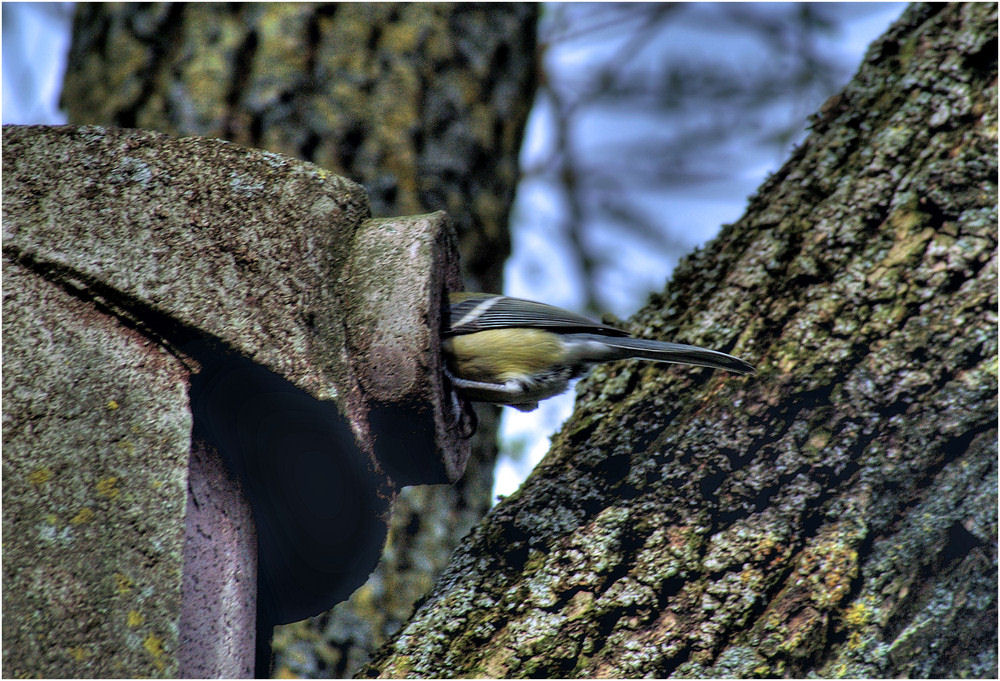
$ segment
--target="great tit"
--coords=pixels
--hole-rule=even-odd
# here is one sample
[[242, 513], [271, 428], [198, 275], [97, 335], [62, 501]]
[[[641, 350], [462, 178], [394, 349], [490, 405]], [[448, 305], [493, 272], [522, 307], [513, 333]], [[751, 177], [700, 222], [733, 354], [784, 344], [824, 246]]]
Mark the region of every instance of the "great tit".
[[730, 355], [696, 346], [634, 338], [621, 330], [556, 307], [527, 300], [491, 294], [461, 292], [449, 294], [448, 321], [442, 344], [448, 376], [455, 389], [467, 399], [510, 405], [522, 411], [535, 410], [539, 401], [563, 392], [571, 379], [581, 376], [595, 363], [631, 358], [718, 368], [741, 374], [753, 373], [754, 367], [748, 363]]

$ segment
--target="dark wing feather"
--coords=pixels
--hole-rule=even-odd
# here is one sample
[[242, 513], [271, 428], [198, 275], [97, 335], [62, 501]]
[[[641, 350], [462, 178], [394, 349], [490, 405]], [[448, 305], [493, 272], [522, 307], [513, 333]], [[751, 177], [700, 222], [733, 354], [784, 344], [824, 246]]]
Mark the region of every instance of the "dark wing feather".
[[447, 335], [459, 335], [473, 333], [485, 330], [515, 327], [530, 328], [557, 328], [566, 332], [587, 332], [615, 336], [627, 336], [626, 332], [557, 307], [522, 299], [485, 294], [471, 296], [455, 297], [450, 304], [450, 327]]
[[599, 343], [604, 348], [604, 353], [600, 360], [605, 361], [611, 359], [642, 358], [655, 361], [701, 366], [731, 371], [740, 374], [756, 373], [754, 367], [742, 359], [720, 352], [697, 346], [637, 338], [610, 338], [584, 333], [567, 337], [576, 341], [590, 341]]

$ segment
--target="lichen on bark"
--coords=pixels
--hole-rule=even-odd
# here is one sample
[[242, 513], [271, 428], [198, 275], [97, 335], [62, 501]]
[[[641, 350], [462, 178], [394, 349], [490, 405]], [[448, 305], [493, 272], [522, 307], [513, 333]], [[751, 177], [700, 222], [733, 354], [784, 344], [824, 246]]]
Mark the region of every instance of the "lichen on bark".
[[577, 412], [554, 439], [551, 451], [520, 490], [496, 507], [458, 550], [432, 594], [363, 674], [390, 677], [556, 677], [995, 676], [997, 672], [997, 186], [997, 6], [993, 4], [914, 5], [869, 51], [856, 77], [815, 116], [810, 136], [752, 198], [745, 216], [680, 264], [668, 288], [631, 320], [631, 331], [644, 336], [695, 343], [738, 354], [758, 364], [758, 375], [741, 379], [701, 369], [671, 369], [635, 362], [602, 366], [580, 385]]

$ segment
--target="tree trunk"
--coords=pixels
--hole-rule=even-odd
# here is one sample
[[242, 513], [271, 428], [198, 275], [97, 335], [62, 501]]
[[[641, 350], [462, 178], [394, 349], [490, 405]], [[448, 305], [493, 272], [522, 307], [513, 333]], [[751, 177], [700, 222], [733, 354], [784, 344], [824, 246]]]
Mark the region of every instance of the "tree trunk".
[[[525, 4], [469, 5], [431, 4], [210, 4], [78, 5], [62, 100], [72, 122], [147, 128], [175, 134], [217, 137], [302, 158], [358, 181], [368, 190], [374, 215], [392, 216], [446, 209], [458, 232], [465, 276], [470, 289], [499, 291], [503, 263], [509, 251], [507, 219], [517, 179], [517, 157], [534, 87], [534, 47], [537, 6]], [[278, 672], [348, 676], [411, 614], [414, 602], [426, 593], [456, 544], [489, 507], [497, 410], [480, 411], [480, 430], [465, 477], [455, 486], [407, 487], [394, 508], [386, 551], [373, 577], [346, 603], [309, 622], [279, 628], [275, 638]], [[302, 638], [313, 651], [302, 655]]]
[[672, 282], [629, 325], [634, 333], [730, 351], [757, 364], [759, 374], [743, 378], [710, 370], [626, 362], [600, 367], [582, 385], [577, 410], [525, 486], [494, 509], [457, 552], [429, 598], [364, 674], [393, 677], [572, 677], [997, 676], [997, 4], [915, 5], [871, 48], [857, 76], [815, 117], [811, 136], [751, 200], [745, 216], [679, 266]]

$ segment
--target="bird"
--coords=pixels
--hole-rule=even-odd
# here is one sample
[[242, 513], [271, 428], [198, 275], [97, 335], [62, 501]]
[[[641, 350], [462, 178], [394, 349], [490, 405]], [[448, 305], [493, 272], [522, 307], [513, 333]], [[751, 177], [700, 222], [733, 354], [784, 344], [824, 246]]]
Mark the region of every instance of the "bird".
[[457, 392], [468, 400], [504, 404], [526, 412], [536, 409], [540, 401], [564, 392], [570, 381], [585, 374], [593, 364], [629, 358], [716, 368], [740, 374], [754, 373], [754, 367], [746, 361], [724, 353], [696, 346], [637, 338], [617, 328], [548, 304], [495, 294], [466, 292], [449, 293], [445, 329], [442, 335], [442, 347], [446, 375]]

